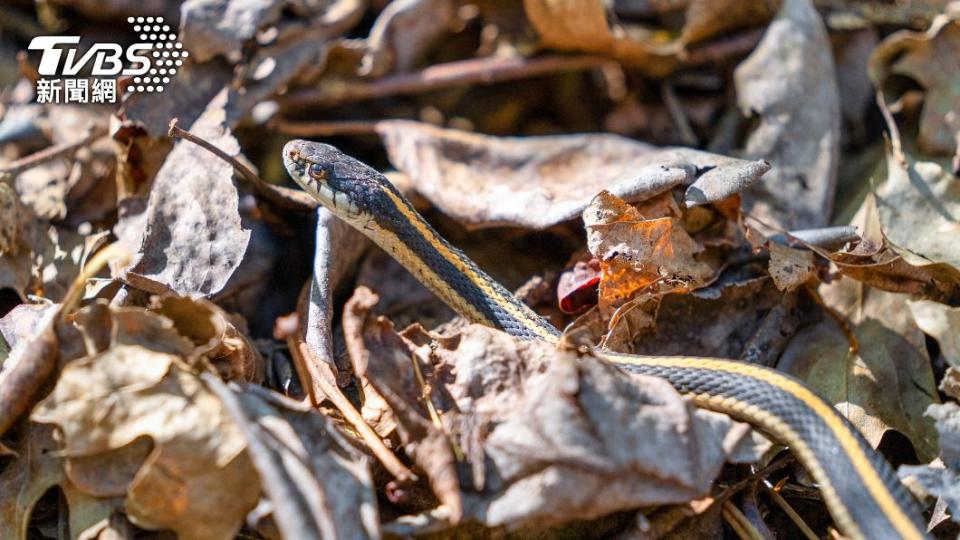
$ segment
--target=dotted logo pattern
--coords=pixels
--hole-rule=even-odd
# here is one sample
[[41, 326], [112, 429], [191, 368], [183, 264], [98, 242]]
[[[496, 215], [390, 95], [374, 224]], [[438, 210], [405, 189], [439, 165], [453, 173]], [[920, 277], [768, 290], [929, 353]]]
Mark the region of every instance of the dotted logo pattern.
[[161, 92], [170, 81], [189, 54], [178, 40], [176, 34], [169, 25], [165, 24], [163, 17], [144, 17], [128, 17], [127, 22], [132, 24], [142, 42], [153, 44], [151, 67], [147, 73], [133, 78], [133, 83], [127, 88], [128, 92]]

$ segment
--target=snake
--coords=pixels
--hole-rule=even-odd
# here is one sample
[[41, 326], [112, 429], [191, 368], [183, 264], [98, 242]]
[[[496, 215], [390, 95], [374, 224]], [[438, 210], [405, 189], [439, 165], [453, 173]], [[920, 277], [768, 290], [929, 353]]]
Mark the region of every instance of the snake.
[[[798, 379], [772, 368], [730, 359], [680, 356], [642, 356], [603, 351], [597, 352], [625, 372], [661, 377], [700, 408], [723, 413], [745, 422], [789, 449], [815, 482], [837, 527], [846, 536], [853, 539], [928, 538], [918, 503], [900, 481], [890, 464], [868, 444], [856, 428], [828, 402]], [[469, 321], [495, 328], [522, 339], [558, 343], [562, 333], [481, 269], [467, 255], [444, 239], [382, 173], [326, 143], [296, 139], [285, 143], [282, 162], [291, 178], [321, 205], [372, 240], [457, 313]]]

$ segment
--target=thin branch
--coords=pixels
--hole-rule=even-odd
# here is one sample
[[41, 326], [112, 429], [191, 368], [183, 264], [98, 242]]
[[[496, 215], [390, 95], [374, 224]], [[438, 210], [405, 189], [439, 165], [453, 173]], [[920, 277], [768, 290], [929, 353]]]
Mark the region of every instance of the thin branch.
[[596, 68], [612, 61], [607, 58], [592, 56], [554, 56], [530, 58], [479, 58], [434, 65], [419, 72], [394, 75], [369, 82], [339, 82], [327, 81], [318, 88], [304, 89], [293, 92], [278, 99], [287, 110], [309, 107], [324, 107], [391, 96], [415, 94], [451, 87], [469, 85], [485, 85], [563, 72], [579, 71]]
[[802, 518], [792, 507], [779, 493], [777, 489], [768, 481], [764, 479], [763, 485], [771, 498], [788, 516], [797, 526], [808, 540], [818, 540], [819, 538]]
[[251, 186], [256, 194], [280, 208], [295, 211], [309, 212], [317, 209], [318, 203], [307, 194], [303, 192], [269, 184], [236, 159], [212, 144], [194, 135], [178, 126], [178, 119], [174, 118], [169, 122], [168, 136], [182, 138], [207, 150], [230, 164]]
[[882, 91], [878, 90], [876, 96], [876, 101], [889, 132], [891, 147], [894, 156], [903, 167], [906, 167], [907, 162], [902, 149], [901, 139], [897, 124], [886, 102]]
[[[313, 396], [320, 392], [338, 409], [350, 425], [354, 428], [371, 451], [384, 467], [389, 472], [401, 483], [406, 484], [415, 482], [417, 478], [415, 474], [398, 459], [395, 454], [387, 448], [378, 434], [370, 427], [357, 410], [336, 384], [321, 375], [309, 377], [309, 380], [301, 380], [301, 385]], [[301, 364], [303, 368], [297, 367], [298, 375], [302, 371], [310, 371], [305, 367], [311, 363], [320, 363], [305, 342], [296, 337], [288, 337], [288, 345], [295, 362]]]
[[270, 127], [287, 135], [299, 137], [320, 137], [376, 135], [376, 128], [377, 122], [369, 121], [343, 121], [321, 122], [304, 122], [290, 121], [280, 116], [271, 121]]
[[108, 130], [102, 126], [91, 126], [83, 137], [75, 142], [53, 145], [35, 153], [16, 160], [6, 167], [0, 168], [0, 180], [5, 180], [16, 176], [29, 169], [70, 154], [80, 148], [88, 145], [106, 134]]
[[675, 126], [678, 130], [683, 143], [688, 146], [694, 147], [698, 146], [699, 142], [681, 105], [671, 82], [665, 81], [662, 85], [662, 96], [664, 104]]

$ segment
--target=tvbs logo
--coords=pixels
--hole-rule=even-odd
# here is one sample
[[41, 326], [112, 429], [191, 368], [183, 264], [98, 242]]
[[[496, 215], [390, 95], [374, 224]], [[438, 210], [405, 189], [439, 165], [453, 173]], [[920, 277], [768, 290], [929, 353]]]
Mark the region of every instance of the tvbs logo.
[[[116, 76], [132, 77], [132, 84], [126, 87], [127, 92], [160, 92], [169, 83], [188, 55], [169, 26], [163, 23], [163, 17], [129, 17], [128, 21], [141, 40], [126, 47], [116, 43], [95, 43], [81, 53], [80, 46], [81, 36], [40, 36], [33, 39], [27, 48], [42, 52], [37, 72], [43, 77], [37, 81], [37, 102], [42, 103], [61, 103], [76, 102], [111, 103], [116, 101]], [[94, 78], [76, 78], [83, 70]]]

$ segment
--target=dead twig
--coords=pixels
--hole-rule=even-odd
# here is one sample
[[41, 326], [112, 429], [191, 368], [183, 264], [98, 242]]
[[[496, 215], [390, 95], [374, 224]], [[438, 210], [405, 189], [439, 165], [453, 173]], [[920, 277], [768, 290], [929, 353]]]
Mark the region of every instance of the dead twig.
[[722, 515], [727, 523], [742, 540], [765, 540], [763, 536], [753, 525], [740, 509], [730, 501], [728, 500], [723, 502]]
[[[334, 382], [328, 380], [320, 374], [313, 376], [307, 366], [311, 363], [317, 364], [321, 361], [315, 358], [308, 345], [297, 337], [290, 336], [288, 340], [289, 349], [297, 365], [297, 371], [301, 378], [301, 384], [311, 395], [313, 400], [318, 399], [320, 393], [338, 409], [350, 425], [354, 428], [373, 454], [381, 463], [387, 471], [403, 484], [415, 483], [417, 477], [410, 469], [400, 462], [396, 455], [387, 448], [380, 437], [367, 423], [359, 412]], [[308, 377], [305, 381], [304, 376]]]
[[308, 107], [328, 107], [345, 103], [362, 101], [390, 96], [416, 94], [451, 87], [469, 85], [484, 85], [563, 72], [580, 71], [599, 67], [612, 60], [596, 56], [542, 56], [534, 58], [479, 58], [434, 65], [419, 72], [402, 74], [386, 77], [370, 82], [342, 82], [336, 84], [328, 80], [319, 88], [294, 91], [279, 100], [287, 110]]
[[302, 122], [290, 121], [282, 117], [278, 117], [271, 121], [270, 127], [287, 135], [299, 137], [359, 136], [368, 135], [376, 135], [377, 122], [358, 121], [310, 122]]
[[808, 540], [816, 540], [819, 538], [809, 526], [780, 494], [778, 489], [767, 480], [763, 480], [763, 485], [773, 501], [780, 507], [797, 526]]
[[897, 160], [904, 168], [908, 165], [902, 149], [901, 139], [898, 127], [892, 113], [887, 105], [882, 91], [878, 90], [876, 96], [876, 101], [888, 130], [892, 153]]
[[676, 95], [673, 85], [669, 81], [665, 81], [661, 86], [663, 102], [675, 126], [678, 130], [681, 138], [684, 144], [690, 146], [694, 147], [698, 146], [699, 142], [681, 105]]
[[170, 120], [168, 132], [169, 137], [182, 138], [207, 150], [230, 164], [251, 186], [257, 195], [282, 209], [303, 212], [312, 212], [319, 204], [304, 192], [270, 184], [263, 180], [247, 167], [237, 160], [212, 144], [179, 127], [177, 118]]
[[32, 154], [16, 160], [6, 167], [0, 169], [0, 180], [5, 180], [14, 177], [27, 170], [58, 158], [67, 156], [78, 149], [87, 145], [107, 134], [107, 129], [102, 126], [91, 126], [82, 138], [74, 142], [54, 145]]

